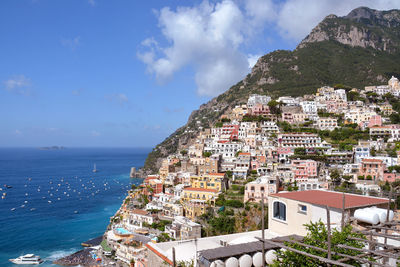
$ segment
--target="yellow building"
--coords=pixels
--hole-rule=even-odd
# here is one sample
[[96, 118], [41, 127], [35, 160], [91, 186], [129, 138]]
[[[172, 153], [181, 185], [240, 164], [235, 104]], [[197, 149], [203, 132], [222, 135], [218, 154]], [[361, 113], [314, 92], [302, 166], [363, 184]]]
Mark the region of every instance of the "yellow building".
[[197, 217], [202, 215], [206, 213], [208, 205], [207, 206], [206, 201], [202, 200], [191, 199], [190, 201], [182, 203], [184, 214], [184, 216], [194, 221], [196, 218]]
[[187, 202], [193, 199], [199, 200], [203, 200], [207, 202], [211, 205], [214, 205], [215, 200], [218, 194], [218, 191], [214, 189], [198, 188], [190, 187], [186, 187], [188, 188], [184, 188], [181, 196], [182, 196], [181, 200]]
[[226, 178], [224, 173], [210, 173], [199, 176], [191, 176], [190, 179], [191, 185], [193, 188], [206, 189], [210, 189], [215, 190], [218, 192], [222, 192], [226, 190], [227, 188], [227, 183], [228, 179]]

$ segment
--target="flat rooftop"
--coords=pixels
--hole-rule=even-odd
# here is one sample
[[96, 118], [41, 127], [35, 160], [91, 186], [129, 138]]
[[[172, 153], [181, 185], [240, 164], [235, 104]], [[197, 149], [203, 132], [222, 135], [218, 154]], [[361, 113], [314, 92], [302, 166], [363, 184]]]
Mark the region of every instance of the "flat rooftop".
[[[195, 259], [196, 251], [200, 252], [201, 251], [218, 248], [222, 248], [225, 247], [222, 242], [226, 242], [227, 245], [232, 246], [240, 244], [246, 244], [258, 241], [256, 238], [257, 237], [261, 238], [261, 229], [256, 231], [246, 232], [227, 235], [223, 235], [189, 240], [177, 241], [166, 242], [160, 243], [147, 243], [146, 247], [165, 260], [169, 259], [168, 260], [172, 262], [172, 248], [175, 247], [176, 259], [178, 261], [188, 261]], [[265, 239], [270, 239], [280, 236], [274, 233], [267, 229], [265, 229]]]

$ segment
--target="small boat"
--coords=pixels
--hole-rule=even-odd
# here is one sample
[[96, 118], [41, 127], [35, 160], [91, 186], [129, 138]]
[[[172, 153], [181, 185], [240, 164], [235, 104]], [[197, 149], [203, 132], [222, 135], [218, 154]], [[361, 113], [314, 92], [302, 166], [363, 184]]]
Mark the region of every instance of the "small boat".
[[28, 254], [21, 256], [15, 259], [10, 259], [8, 260], [15, 264], [37, 265], [43, 263], [43, 260], [38, 256], [33, 255], [35, 254]]
[[98, 170], [96, 168], [96, 164], [94, 164], [94, 167], [92, 171], [94, 173], [98, 172]]
[[6, 187], [8, 189], [12, 188], [12, 186], [8, 185], [5, 184], [4, 187]]

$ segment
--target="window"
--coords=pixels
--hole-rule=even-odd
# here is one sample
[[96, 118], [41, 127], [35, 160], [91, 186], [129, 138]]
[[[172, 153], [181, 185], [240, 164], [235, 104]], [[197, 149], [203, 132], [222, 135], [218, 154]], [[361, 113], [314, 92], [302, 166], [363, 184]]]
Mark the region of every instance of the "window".
[[284, 203], [277, 201], [276, 200], [273, 204], [273, 217], [280, 220], [286, 221], [286, 205]]
[[307, 206], [305, 205], [299, 204], [298, 206], [298, 210], [301, 214], [302, 213], [306, 214], [307, 212]]

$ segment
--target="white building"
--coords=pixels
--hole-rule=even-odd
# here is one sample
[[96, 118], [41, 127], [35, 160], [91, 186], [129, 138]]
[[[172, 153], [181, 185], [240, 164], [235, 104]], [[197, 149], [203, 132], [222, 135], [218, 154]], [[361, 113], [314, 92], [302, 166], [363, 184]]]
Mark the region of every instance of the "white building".
[[204, 151], [210, 152], [221, 155], [223, 159], [228, 158], [234, 158], [237, 152], [242, 150], [243, 144], [244, 143], [238, 142], [221, 142], [213, 141], [210, 146], [205, 147]]
[[[283, 192], [270, 195], [269, 200], [268, 218], [269, 224], [269, 230], [280, 235], [286, 235], [295, 234], [305, 236], [307, 232], [304, 225], [313, 222], [317, 222], [320, 220], [325, 224], [327, 223], [326, 206], [330, 208], [330, 221], [332, 227], [340, 227], [342, 215], [343, 197], [343, 193], [331, 191], [315, 190], [307, 191]], [[383, 198], [369, 197], [351, 194], [345, 194], [345, 217], [347, 221], [352, 215], [353, 217], [355, 209], [374, 206], [385, 208], [389, 200]]]
[[263, 95], [253, 94], [249, 96], [247, 104], [247, 107], [250, 109], [256, 105], [259, 104], [266, 105], [271, 101], [271, 97], [269, 96]]
[[354, 154], [354, 162], [356, 163], [360, 163], [364, 157], [365, 158], [371, 157], [370, 156], [370, 147], [368, 146], [356, 146], [353, 148]]
[[284, 147], [295, 147], [293, 148], [300, 147], [308, 148], [315, 147], [320, 147], [321, 145], [321, 139], [317, 134], [309, 133], [280, 133], [282, 134], [278, 134], [278, 140], [279, 146]]
[[329, 130], [331, 131], [338, 127], [337, 120], [336, 118], [324, 117], [319, 117], [317, 120], [317, 127], [322, 130]]

